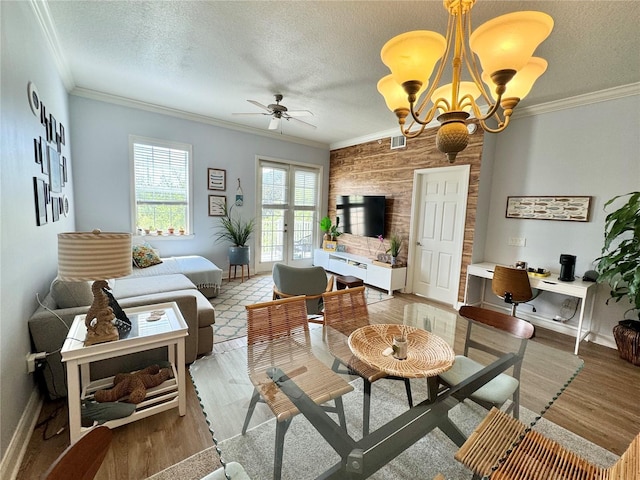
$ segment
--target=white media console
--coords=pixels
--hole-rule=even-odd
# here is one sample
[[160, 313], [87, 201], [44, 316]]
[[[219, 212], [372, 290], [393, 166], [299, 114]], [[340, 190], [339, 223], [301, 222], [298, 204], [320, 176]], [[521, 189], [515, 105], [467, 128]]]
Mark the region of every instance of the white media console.
[[388, 291], [389, 295], [392, 295], [394, 290], [399, 290], [404, 289], [406, 282], [406, 267], [402, 267], [392, 268], [375, 264], [371, 259], [362, 256], [341, 252], [326, 251], [321, 249], [316, 249], [314, 252], [314, 265], [321, 266], [326, 270], [344, 276], [349, 275], [362, 279], [365, 283]]

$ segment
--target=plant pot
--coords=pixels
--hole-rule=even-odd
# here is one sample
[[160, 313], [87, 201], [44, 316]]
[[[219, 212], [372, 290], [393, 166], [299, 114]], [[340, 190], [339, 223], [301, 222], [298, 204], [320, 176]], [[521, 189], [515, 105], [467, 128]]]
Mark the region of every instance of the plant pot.
[[229, 247], [228, 255], [230, 265], [249, 265], [250, 259], [250, 246], [244, 246], [240, 247], [238, 246]]
[[636, 326], [628, 321], [622, 321], [613, 328], [613, 333], [620, 358], [628, 361], [637, 366], [640, 366], [640, 332]]

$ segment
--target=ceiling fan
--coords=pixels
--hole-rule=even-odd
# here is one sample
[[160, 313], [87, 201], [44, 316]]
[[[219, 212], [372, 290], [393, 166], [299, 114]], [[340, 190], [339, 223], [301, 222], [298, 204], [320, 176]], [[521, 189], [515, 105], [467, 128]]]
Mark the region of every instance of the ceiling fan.
[[283, 98], [283, 94], [275, 94], [276, 103], [266, 106], [254, 100], [246, 100], [249, 102], [266, 111], [266, 113], [261, 112], [251, 113], [233, 113], [233, 115], [271, 115], [272, 118], [268, 127], [269, 130], [276, 130], [280, 127], [282, 119], [288, 120], [293, 120], [301, 124], [316, 129], [316, 126], [302, 120], [296, 117], [313, 116], [313, 112], [306, 110], [288, 110], [286, 106], [280, 104]]

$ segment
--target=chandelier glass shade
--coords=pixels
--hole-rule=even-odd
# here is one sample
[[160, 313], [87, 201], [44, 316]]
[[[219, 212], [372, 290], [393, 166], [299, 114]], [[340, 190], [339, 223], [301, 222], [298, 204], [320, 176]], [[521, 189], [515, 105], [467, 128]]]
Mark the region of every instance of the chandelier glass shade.
[[[378, 91], [383, 95], [388, 108], [396, 114], [402, 134], [408, 138], [418, 137], [435, 117], [441, 124], [436, 141], [438, 149], [447, 155], [450, 162], [454, 161], [457, 153], [465, 149], [468, 143], [467, 122], [471, 112], [485, 131], [496, 133], [503, 131], [508, 125], [514, 108], [528, 94], [536, 80], [547, 69], [547, 61], [533, 56], [535, 50], [549, 35], [553, 27], [553, 19], [545, 13], [533, 11], [514, 12], [494, 18], [471, 32], [471, 9], [477, 0], [442, 0], [449, 13], [446, 37], [434, 32], [423, 30], [407, 32], [390, 39], [381, 50], [382, 61], [391, 70], [391, 74], [384, 77], [377, 83]], [[452, 71], [451, 83], [440, 85], [444, 69], [450, 63]], [[462, 68], [465, 67], [470, 80], [462, 80]], [[485, 104], [483, 112], [478, 102], [480, 98]], [[486, 123], [493, 117], [495, 126]], [[411, 123], [405, 128], [407, 117]]]

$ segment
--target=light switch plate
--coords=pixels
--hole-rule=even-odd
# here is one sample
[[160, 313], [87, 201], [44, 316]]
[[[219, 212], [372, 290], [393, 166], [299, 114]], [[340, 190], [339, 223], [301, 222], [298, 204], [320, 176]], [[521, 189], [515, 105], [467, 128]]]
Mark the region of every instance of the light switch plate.
[[510, 246], [517, 246], [522, 247], [526, 246], [526, 238], [520, 237], [509, 237], [508, 244]]

